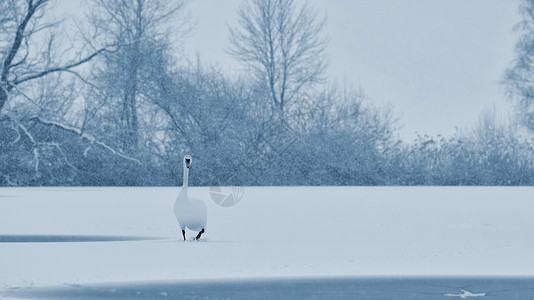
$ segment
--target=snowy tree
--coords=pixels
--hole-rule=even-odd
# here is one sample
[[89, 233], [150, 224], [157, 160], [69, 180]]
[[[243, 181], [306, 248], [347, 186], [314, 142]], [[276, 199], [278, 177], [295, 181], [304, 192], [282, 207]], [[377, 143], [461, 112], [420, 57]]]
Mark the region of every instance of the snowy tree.
[[100, 98], [92, 100], [99, 102], [106, 98], [107, 104], [115, 105], [115, 110], [118, 117], [119, 131], [115, 138], [120, 138], [124, 150], [135, 154], [141, 142], [140, 122], [139, 109], [154, 85], [149, 74], [155, 74], [154, 69], [161, 71], [161, 66], [167, 64], [172, 42], [176, 42], [190, 30], [187, 19], [182, 15], [184, 11], [184, 1], [149, 0], [119, 1], [93, 0], [93, 10], [90, 17], [94, 32], [97, 41], [117, 46], [119, 50], [105, 55], [95, 71], [95, 78], [99, 82]]
[[241, 143], [248, 137], [249, 127], [253, 126], [255, 120], [248, 113], [251, 109], [245, 99], [248, 95], [243, 82], [228, 79], [217, 67], [203, 64], [199, 61], [169, 73], [162, 73], [153, 76], [158, 82], [158, 87], [150, 97], [159, 109], [151, 114], [162, 126], [159, 132], [153, 135], [161, 137], [152, 144], [153, 153], [157, 154], [164, 163], [166, 168], [177, 178], [181, 175], [181, 169], [177, 168], [185, 152], [192, 153], [197, 157], [197, 166], [195, 170], [200, 176], [194, 179], [193, 184], [210, 184], [210, 180], [225, 169], [231, 168], [233, 161], [239, 155]]
[[1, 63], [0, 68], [0, 113], [4, 110], [10, 96], [14, 90], [20, 93], [22, 87], [50, 75], [62, 72], [75, 72], [75, 68], [91, 60], [105, 50], [104, 48], [90, 52], [78, 50], [69, 61], [68, 56], [64, 49], [60, 49], [57, 40], [57, 35], [54, 30], [59, 23], [43, 21], [51, 0], [0, 1], [0, 10], [3, 14], [0, 18], [0, 59]]
[[521, 0], [519, 10], [522, 16], [522, 21], [516, 25], [516, 28], [521, 34], [515, 49], [516, 54], [509, 68], [505, 71], [503, 83], [505, 86], [509, 97], [517, 102], [517, 111], [521, 121], [529, 130], [534, 130], [534, 37], [534, 0]]
[[283, 116], [285, 108], [297, 95], [301, 91], [322, 81], [326, 63], [325, 51], [327, 44], [327, 39], [323, 37], [322, 32], [325, 23], [325, 19], [320, 18], [317, 12], [312, 9], [306, 4], [300, 5], [294, 0], [248, 0], [239, 8], [239, 26], [230, 30], [231, 47], [229, 53], [253, 69], [257, 82], [266, 88], [270, 97], [272, 112], [275, 116]]
[[[4, 141], [0, 145], [1, 158], [4, 163], [0, 164], [0, 171], [6, 183], [22, 184], [31, 182], [38, 184], [44, 183], [47, 171], [62, 165], [67, 169], [58, 168], [56, 174], [60, 169], [73, 171], [70, 154], [66, 151], [59, 135], [51, 135], [50, 131], [32, 130], [44, 120], [53, 120], [58, 127], [68, 127], [65, 121], [70, 110], [76, 87], [75, 78], [84, 80], [79, 72], [79, 68], [107, 50], [106, 48], [91, 49], [82, 45], [72, 46], [62, 40], [58, 32], [61, 22], [48, 22], [47, 15], [52, 7], [52, 1], [44, 0], [10, 1], [0, 1], [0, 10], [2, 14], [0, 18], [0, 101], [0, 135]], [[60, 180], [70, 180], [71, 176], [67, 176]]]
[[308, 120], [309, 130], [300, 133], [299, 138], [287, 153], [289, 163], [292, 174], [288, 174], [285, 180], [289, 182], [296, 180], [298, 184], [311, 185], [372, 185], [391, 184], [390, 176], [394, 177], [393, 167], [388, 164], [388, 153], [395, 145], [393, 134], [395, 123], [390, 110], [377, 108], [370, 105], [362, 89], [355, 89], [349, 86], [331, 85], [314, 98], [321, 109], [320, 115], [313, 119]]

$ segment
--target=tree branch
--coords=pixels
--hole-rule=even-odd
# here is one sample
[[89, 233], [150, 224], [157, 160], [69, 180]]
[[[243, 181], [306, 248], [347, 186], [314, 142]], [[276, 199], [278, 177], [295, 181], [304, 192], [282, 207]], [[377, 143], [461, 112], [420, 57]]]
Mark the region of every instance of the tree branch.
[[61, 128], [67, 131], [69, 131], [78, 135], [82, 138], [87, 140], [92, 143], [96, 144], [104, 148], [115, 155], [120, 157], [134, 162], [142, 166], [142, 162], [134, 158], [124, 154], [116, 150], [110, 146], [105, 143], [100, 141], [93, 136], [89, 134], [85, 133], [78, 129], [67, 125], [52, 121], [44, 119], [40, 117], [34, 117], [33, 119], [39, 122], [44, 124], [56, 126]]
[[67, 71], [71, 69], [79, 66], [91, 60], [103, 52], [112, 52], [105, 48], [103, 48], [99, 50], [86, 57], [85, 58], [73, 63], [60, 67], [56, 67], [48, 69], [39, 73], [27, 76], [17, 80], [13, 82], [13, 85], [18, 85], [24, 82], [42, 77], [52, 73], [59, 72]]
[[23, 20], [19, 25], [16, 32], [15, 38], [6, 58], [3, 63], [3, 67], [2, 72], [0, 79], [2, 82], [6, 82], [10, 67], [21, 45], [23, 40], [26, 27], [28, 23], [32, 18], [38, 8], [47, 2], [49, 0], [38, 0], [35, 4], [31, 1], [28, 2], [28, 8], [25, 16]]

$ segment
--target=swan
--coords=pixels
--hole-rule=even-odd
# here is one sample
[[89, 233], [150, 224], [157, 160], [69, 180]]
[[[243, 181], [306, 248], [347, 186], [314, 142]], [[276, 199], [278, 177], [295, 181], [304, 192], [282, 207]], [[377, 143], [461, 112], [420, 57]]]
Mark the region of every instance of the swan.
[[181, 229], [184, 240], [186, 240], [185, 231], [186, 228], [194, 231], [198, 231], [198, 234], [195, 239], [198, 240], [204, 232], [207, 224], [207, 208], [205, 204], [202, 200], [190, 197], [188, 194], [188, 183], [189, 171], [192, 161], [192, 157], [188, 155], [185, 155], [183, 161], [183, 186], [177, 196], [174, 206], [174, 213]]

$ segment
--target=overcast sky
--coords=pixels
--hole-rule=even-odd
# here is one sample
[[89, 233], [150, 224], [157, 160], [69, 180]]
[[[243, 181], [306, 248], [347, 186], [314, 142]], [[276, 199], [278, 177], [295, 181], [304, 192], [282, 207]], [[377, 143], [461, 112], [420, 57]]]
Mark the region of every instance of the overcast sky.
[[[310, 0], [310, 4], [326, 15], [328, 20], [325, 32], [330, 37], [328, 78], [343, 81], [362, 87], [372, 101], [378, 105], [391, 104], [403, 127], [400, 132], [403, 137], [412, 138], [414, 132], [433, 134], [452, 134], [457, 126], [462, 129], [473, 125], [482, 111], [496, 109], [506, 116], [509, 107], [499, 82], [503, 72], [513, 57], [513, 50], [517, 35], [511, 29], [519, 21], [518, 0], [351, 0]], [[239, 71], [240, 67], [225, 51], [228, 47], [228, 36], [227, 25], [234, 25], [241, 0], [193, 0], [189, 7], [192, 16], [197, 22], [196, 29], [187, 41], [186, 49], [190, 54], [198, 53], [205, 59], [218, 63], [230, 72]]]

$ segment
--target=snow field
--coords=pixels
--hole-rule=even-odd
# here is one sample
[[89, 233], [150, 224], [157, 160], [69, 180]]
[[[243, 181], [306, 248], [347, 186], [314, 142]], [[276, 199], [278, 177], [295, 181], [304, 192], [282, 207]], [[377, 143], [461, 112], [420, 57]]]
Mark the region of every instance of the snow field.
[[[190, 187], [190, 195], [204, 200], [208, 207], [208, 223], [206, 232], [200, 241], [182, 241], [178, 225], [173, 214], [173, 204], [180, 187], [152, 188], [0, 188], [0, 238], [15, 235], [89, 235], [154, 237], [159, 239], [115, 242], [0, 243], [0, 290], [21, 287], [92, 283], [177, 280], [181, 281], [242, 278], [344, 276], [534, 276], [534, 270], [534, 188], [526, 187], [245, 187], [243, 198], [238, 205], [227, 208], [218, 207], [210, 200], [208, 187]], [[188, 232], [188, 238], [194, 238], [193, 232]]]

